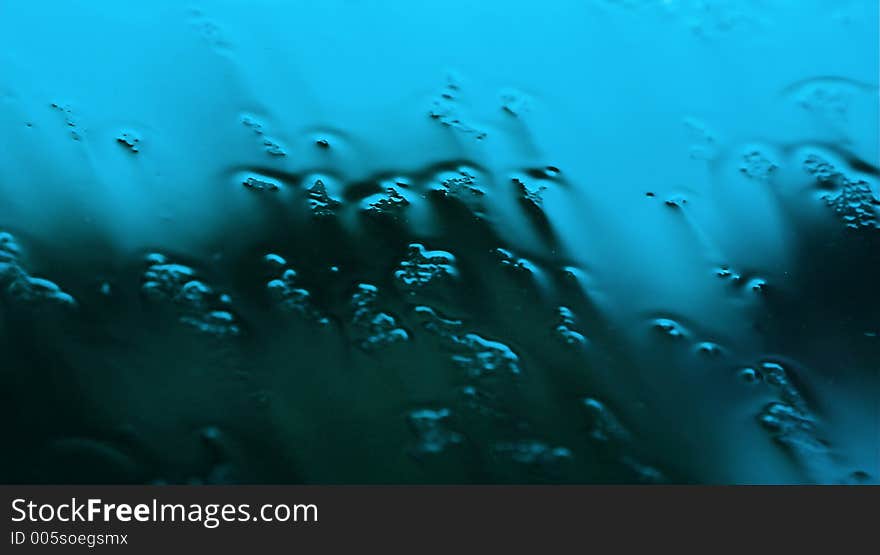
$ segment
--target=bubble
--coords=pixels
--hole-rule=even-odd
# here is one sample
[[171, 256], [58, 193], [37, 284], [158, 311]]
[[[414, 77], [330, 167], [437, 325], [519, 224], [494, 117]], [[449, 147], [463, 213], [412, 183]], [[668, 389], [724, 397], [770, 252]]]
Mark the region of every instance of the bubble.
[[121, 144], [133, 153], [138, 153], [140, 148], [140, 138], [138, 134], [132, 131], [126, 131], [118, 135], [116, 139], [117, 143]]
[[9, 233], [4, 231], [0, 231], [0, 262], [16, 261], [21, 251], [19, 246], [14, 237]]
[[630, 481], [641, 483], [663, 483], [668, 481], [664, 473], [655, 467], [639, 461], [633, 452], [634, 436], [606, 404], [594, 397], [584, 397], [581, 402], [585, 415], [585, 421], [588, 437], [593, 443], [594, 448], [606, 458], [613, 460], [633, 476]]
[[723, 265], [716, 269], [715, 272], [718, 277], [724, 279], [730, 278], [731, 279], [738, 279], [739, 275], [733, 273], [729, 266]]
[[181, 293], [185, 284], [189, 282], [195, 274], [193, 269], [184, 265], [163, 262], [151, 263], [144, 273], [142, 283], [142, 290], [148, 297], [175, 300]]
[[559, 322], [554, 330], [558, 338], [565, 344], [570, 346], [579, 345], [584, 345], [587, 339], [580, 333], [574, 330], [575, 320], [574, 314], [569, 307], [562, 306], [558, 308], [558, 318]]
[[452, 356], [452, 360], [467, 371], [468, 375], [476, 378], [503, 373], [515, 375], [520, 373], [519, 358], [508, 346], [500, 342], [488, 340], [474, 333], [468, 333], [458, 339], [457, 344], [462, 353]]
[[387, 312], [380, 311], [376, 306], [378, 302], [378, 288], [373, 285], [361, 283], [357, 285], [356, 292], [352, 295], [351, 304], [354, 312], [352, 322], [359, 347], [366, 351], [375, 351], [391, 345], [409, 341], [410, 335], [403, 327], [399, 326], [395, 317]]
[[773, 361], [762, 361], [757, 367], [758, 381], [761, 381], [774, 391], [779, 400], [766, 404], [757, 417], [760, 423], [771, 435], [778, 444], [801, 457], [807, 462], [817, 453], [827, 453], [827, 447], [824, 441], [819, 438], [815, 417], [807, 402], [789, 375], [790, 371], [780, 363]]
[[334, 215], [341, 205], [341, 202], [331, 197], [328, 192], [323, 180], [317, 178], [311, 187], [308, 188], [308, 197], [309, 207], [312, 213], [318, 217], [325, 217]]
[[195, 270], [189, 266], [170, 262], [166, 256], [154, 252], [146, 257], [147, 267], [142, 276], [141, 290], [148, 300], [159, 303], [166, 303], [176, 309], [181, 323], [197, 332], [217, 337], [236, 336], [241, 333], [241, 328], [235, 316], [220, 306], [220, 296], [207, 284], [197, 278]]
[[687, 202], [687, 199], [679, 195], [676, 195], [665, 200], [664, 203], [667, 207], [678, 209], [682, 209]]
[[499, 96], [502, 110], [511, 115], [517, 117], [524, 115], [530, 111], [533, 103], [532, 99], [524, 93], [518, 90], [509, 88], [501, 91]]
[[804, 160], [803, 167], [807, 172], [815, 177], [816, 181], [824, 190], [822, 197], [826, 203], [838, 216], [846, 227], [852, 229], [880, 229], [880, 216], [878, 210], [880, 199], [874, 192], [870, 184], [865, 180], [848, 177], [833, 164], [823, 157], [816, 154], [809, 154]]
[[78, 127], [78, 119], [71, 106], [54, 102], [50, 105], [53, 109], [61, 113], [64, 119], [63, 120], [66, 125], [70, 130], [70, 135], [73, 140], [78, 141], [82, 138], [81, 130]]
[[665, 318], [657, 318], [652, 323], [652, 327], [659, 332], [671, 338], [683, 338], [688, 336], [688, 332], [678, 323], [673, 320]]
[[825, 197], [826, 202], [843, 221], [848, 229], [880, 229], [880, 219], [877, 207], [880, 202], [866, 182], [847, 182], [838, 194], [830, 194]]
[[366, 212], [379, 215], [398, 216], [411, 204], [395, 187], [388, 187], [383, 194], [374, 195], [368, 198], [363, 201], [366, 207]]
[[274, 268], [282, 268], [287, 265], [287, 261], [281, 256], [273, 253], [269, 253], [264, 256], [263, 260], [270, 266]]
[[412, 450], [417, 454], [435, 454], [443, 452], [447, 447], [462, 443], [463, 435], [448, 429], [448, 423], [451, 413], [446, 407], [439, 409], [419, 409], [410, 411], [407, 417], [410, 427], [417, 440]]
[[760, 374], [756, 370], [752, 368], [745, 368], [739, 371], [740, 378], [745, 382], [750, 384], [754, 384], [760, 382], [762, 378]]
[[776, 362], [768, 361], [762, 361], [758, 366], [762, 380], [770, 386], [776, 389], [781, 398], [786, 401], [793, 404], [806, 411], [806, 404], [797, 388], [791, 380], [788, 372], [784, 366]]
[[251, 114], [242, 114], [240, 120], [243, 125], [251, 130], [258, 138], [265, 152], [271, 156], [281, 157], [285, 157], [287, 153], [284, 147], [274, 139], [268, 136], [264, 131], [264, 125], [257, 117]]
[[768, 181], [778, 169], [778, 165], [770, 160], [766, 155], [759, 150], [750, 150], [742, 155], [742, 164], [738, 170], [748, 178], [760, 181]]
[[541, 209], [543, 206], [543, 193], [547, 190], [546, 186], [542, 185], [535, 188], [529, 188], [523, 180], [519, 178], [512, 178], [512, 182], [517, 189], [521, 199], [527, 204], [536, 209]]
[[502, 248], [496, 248], [493, 252], [499, 261], [501, 266], [515, 274], [520, 276], [531, 277], [537, 274], [537, 267], [529, 261], [523, 258], [518, 257], [510, 250]]
[[746, 276], [726, 265], [721, 265], [714, 270], [715, 275], [720, 279], [730, 282], [732, 286], [739, 287], [741, 291], [745, 291], [762, 296], [768, 292], [769, 286], [766, 280], [760, 277], [753, 277], [745, 279]]
[[697, 353], [703, 356], [710, 357], [717, 357], [723, 354], [723, 349], [717, 344], [709, 341], [705, 341], [697, 344], [696, 349]]
[[433, 101], [428, 115], [445, 127], [452, 129], [462, 134], [473, 137], [476, 141], [486, 139], [487, 132], [466, 121], [466, 117], [459, 101], [460, 87], [458, 83], [459, 79], [450, 75], [448, 84]]
[[230, 312], [219, 310], [212, 310], [203, 315], [185, 315], [181, 317], [181, 322], [192, 327], [202, 333], [218, 336], [223, 336], [227, 335], [234, 336], [239, 334], [241, 330], [236, 323], [235, 318]]
[[836, 181], [846, 178], [837, 169], [836, 167], [827, 160], [820, 156], [815, 154], [810, 154], [804, 159], [803, 166], [806, 172], [814, 176], [820, 184], [834, 186]]
[[54, 282], [48, 279], [32, 276], [22, 264], [20, 257], [22, 250], [15, 237], [8, 232], [0, 231], [0, 286], [5, 286], [5, 292], [12, 301], [28, 305], [50, 305], [66, 307], [76, 307], [77, 303], [73, 296], [63, 290]]
[[775, 402], [767, 405], [759, 415], [759, 420], [762, 426], [772, 434], [774, 440], [786, 447], [799, 450], [816, 451], [826, 451], [825, 445], [815, 437], [815, 424], [813, 419], [807, 414], [793, 406], [785, 403]]
[[297, 272], [293, 269], [281, 264], [275, 267], [281, 272], [280, 277], [271, 280], [265, 285], [276, 306], [285, 312], [298, 314], [310, 320], [323, 324], [329, 323], [326, 317], [322, 316], [312, 302], [311, 293], [306, 289], [297, 285]]
[[406, 257], [400, 263], [394, 274], [395, 281], [401, 289], [411, 293], [425, 288], [440, 281], [458, 278], [458, 273], [454, 256], [448, 252], [436, 250], [432, 251], [427, 250], [422, 244], [414, 243], [408, 246]]
[[859, 87], [852, 82], [842, 80], [824, 79], [820, 78], [802, 81], [790, 89], [795, 102], [799, 107], [817, 116], [834, 121], [843, 121], [847, 119], [850, 106]]
[[548, 178], [556, 178], [561, 174], [561, 170], [558, 167], [550, 165], [552, 166], [546, 166], [543, 170], [544, 176]]
[[445, 318], [432, 308], [427, 306], [421, 305], [414, 307], [414, 311], [422, 320], [422, 324], [425, 329], [453, 343], [457, 341], [458, 330], [463, 329], [463, 321]]
[[748, 282], [747, 287], [753, 291], [757, 293], [766, 293], [767, 289], [767, 284], [765, 280], [761, 278], [754, 278]]
[[58, 285], [51, 281], [46, 279], [24, 275], [14, 280], [7, 286], [7, 292], [12, 298], [24, 303], [50, 303], [69, 306], [75, 306], [76, 302], [72, 296], [62, 291]]
[[517, 463], [527, 465], [537, 465], [541, 466], [558, 464], [573, 457], [571, 450], [565, 447], [559, 446], [554, 447], [542, 442], [534, 440], [523, 440], [512, 442], [497, 442], [494, 447], [495, 452], [508, 458]]
[[249, 190], [258, 191], [263, 191], [276, 192], [280, 190], [280, 185], [276, 182], [266, 178], [261, 178], [250, 176], [242, 181], [242, 185]]
[[444, 172], [438, 175], [436, 183], [432, 189], [444, 197], [448, 197], [456, 199], [471, 207], [481, 207], [480, 203], [486, 192], [479, 182], [476, 171], [467, 167], [461, 167], [457, 171], [451, 172]]
[[165, 264], [167, 261], [167, 257], [160, 253], [148, 253], [144, 258], [145, 262], [150, 265]]
[[424, 328], [445, 340], [447, 347], [456, 352], [451, 357], [451, 361], [464, 370], [469, 378], [495, 377], [501, 375], [516, 375], [521, 373], [519, 358], [510, 347], [501, 342], [489, 340], [475, 333], [465, 332], [462, 321], [445, 318], [432, 308], [425, 306], [417, 306], [414, 310], [422, 319]]
[[467, 385], [461, 388], [461, 392], [464, 399], [464, 405], [470, 412], [493, 422], [505, 422], [509, 421], [510, 417], [503, 405], [502, 398], [487, 388], [479, 387], [472, 385]]
[[590, 437], [595, 440], [603, 442], [612, 441], [626, 441], [630, 440], [630, 434], [614, 414], [600, 401], [591, 397], [586, 397], [581, 402], [586, 414], [588, 432]]
[[269, 155], [274, 156], [282, 157], [287, 155], [286, 151], [281, 145], [270, 139], [267, 138], [263, 140], [263, 145], [265, 150]]
[[667, 483], [669, 480], [662, 471], [652, 466], [646, 465], [629, 456], [625, 456], [620, 459], [622, 464], [634, 472], [637, 482], [647, 484], [658, 484]]

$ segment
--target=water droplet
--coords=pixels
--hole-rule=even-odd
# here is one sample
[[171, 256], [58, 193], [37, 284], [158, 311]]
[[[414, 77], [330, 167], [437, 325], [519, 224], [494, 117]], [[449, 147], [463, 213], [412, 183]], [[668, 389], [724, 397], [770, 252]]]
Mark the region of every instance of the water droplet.
[[130, 151], [134, 153], [138, 153], [140, 149], [140, 137], [134, 131], [126, 131], [117, 136], [116, 141], [125, 147]]
[[435, 409], [420, 409], [411, 411], [408, 415], [408, 422], [412, 431], [418, 440], [413, 448], [414, 453], [420, 455], [441, 453], [449, 446], [461, 443], [463, 439], [462, 435], [448, 429], [448, 422], [451, 413], [448, 408]]
[[280, 190], [280, 187], [278, 183], [266, 178], [250, 177], [246, 178], [241, 184], [248, 189], [255, 191], [265, 191], [276, 192]]

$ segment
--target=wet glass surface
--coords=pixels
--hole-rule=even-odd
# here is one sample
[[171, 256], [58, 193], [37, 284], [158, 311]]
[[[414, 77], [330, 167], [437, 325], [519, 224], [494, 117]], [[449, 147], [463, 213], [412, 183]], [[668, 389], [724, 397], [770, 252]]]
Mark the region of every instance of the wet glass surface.
[[880, 185], [878, 181], [878, 3], [873, 0], [610, 0], [523, 2], [422, 2], [331, 0], [304, 5], [270, 0], [184, 3], [164, 0], [143, 5], [109, 2], [2, 2], [0, 14], [0, 390], [3, 482], [296, 483], [878, 483], [880, 468]]

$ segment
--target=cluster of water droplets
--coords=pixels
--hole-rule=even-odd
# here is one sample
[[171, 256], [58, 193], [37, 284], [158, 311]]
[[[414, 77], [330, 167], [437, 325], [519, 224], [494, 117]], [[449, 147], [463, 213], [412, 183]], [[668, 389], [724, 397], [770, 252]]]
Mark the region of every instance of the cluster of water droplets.
[[22, 264], [21, 257], [21, 248], [13, 235], [4, 231], [0, 231], [0, 286], [4, 291], [4, 295], [14, 302], [29, 305], [57, 305], [71, 307], [76, 306], [76, 301], [71, 295], [65, 292], [55, 283], [48, 279], [31, 275]]
[[230, 309], [230, 300], [228, 295], [215, 292], [208, 284], [198, 278], [195, 271], [189, 266], [171, 262], [164, 254], [152, 253], [146, 257], [147, 266], [143, 274], [141, 290], [149, 301], [171, 305], [178, 312], [179, 322], [201, 333], [216, 336], [235, 336], [242, 332], [237, 320]]

